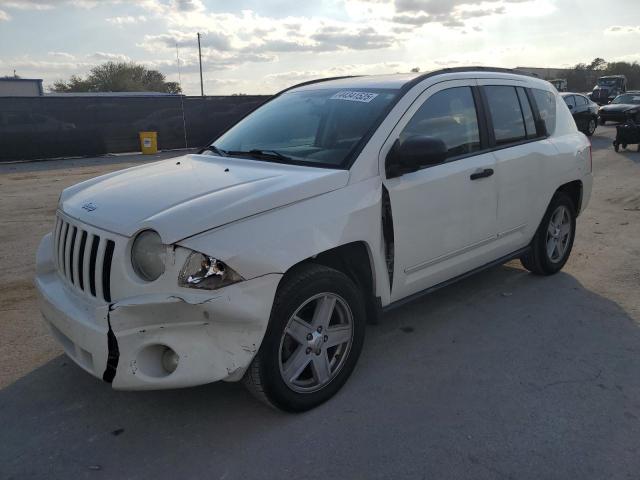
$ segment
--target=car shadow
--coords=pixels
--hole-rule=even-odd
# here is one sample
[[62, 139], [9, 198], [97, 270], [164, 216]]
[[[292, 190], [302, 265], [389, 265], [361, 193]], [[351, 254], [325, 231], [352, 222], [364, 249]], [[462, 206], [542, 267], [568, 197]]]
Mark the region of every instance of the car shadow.
[[368, 328], [364, 350], [354, 374], [337, 396], [313, 411], [292, 416], [261, 405], [238, 384], [218, 383], [190, 389], [148, 392], [118, 392], [87, 374], [62, 355], [0, 391], [0, 478], [433, 478], [620, 478], [640, 472], [640, 330], [632, 317], [617, 304], [584, 288], [573, 276], [565, 273], [543, 278], [528, 274], [513, 262], [476, 275], [386, 314], [379, 325]]

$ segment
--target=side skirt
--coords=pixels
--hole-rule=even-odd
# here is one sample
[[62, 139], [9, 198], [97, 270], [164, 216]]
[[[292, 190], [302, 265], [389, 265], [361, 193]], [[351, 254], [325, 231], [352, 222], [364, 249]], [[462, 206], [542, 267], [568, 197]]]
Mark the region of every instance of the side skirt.
[[433, 292], [447, 286], [469, 277], [477, 273], [498, 265], [501, 265], [511, 260], [521, 257], [530, 250], [530, 246], [527, 246], [512, 253], [481, 266], [433, 286], [404, 298], [396, 301], [382, 308], [382, 313], [388, 312], [404, 305]]

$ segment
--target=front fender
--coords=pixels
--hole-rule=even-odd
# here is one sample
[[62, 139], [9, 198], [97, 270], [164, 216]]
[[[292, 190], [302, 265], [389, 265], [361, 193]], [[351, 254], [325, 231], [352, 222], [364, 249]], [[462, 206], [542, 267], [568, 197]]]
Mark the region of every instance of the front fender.
[[179, 245], [221, 259], [245, 278], [251, 278], [272, 273], [284, 273], [295, 264], [328, 250], [348, 243], [362, 241], [366, 243], [372, 255], [372, 265], [377, 295], [386, 296], [380, 292], [388, 290], [388, 279], [385, 269], [381, 225], [381, 199], [382, 185], [380, 177], [375, 177], [349, 186], [227, 225], [181, 241]]

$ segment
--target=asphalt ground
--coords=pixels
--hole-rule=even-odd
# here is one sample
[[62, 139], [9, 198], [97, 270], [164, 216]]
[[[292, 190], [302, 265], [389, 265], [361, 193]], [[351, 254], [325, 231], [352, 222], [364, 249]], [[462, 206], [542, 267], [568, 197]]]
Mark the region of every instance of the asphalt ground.
[[232, 479], [424, 479], [639, 479], [640, 467], [640, 154], [633, 149], [616, 154], [611, 145], [614, 127], [599, 127], [593, 140], [595, 182], [590, 206], [579, 218], [573, 254], [562, 273], [544, 279], [527, 273], [516, 261], [486, 271], [391, 312], [376, 326], [368, 327], [364, 350], [354, 374], [335, 398], [311, 412], [291, 416], [258, 404], [239, 384], [218, 383], [190, 389], [152, 392], [116, 392], [66, 359], [41, 322], [32, 285], [35, 252], [40, 238], [51, 229], [57, 197], [63, 188], [87, 178], [149, 160], [140, 156], [0, 165], [0, 478], [93, 479], [192, 479], [209, 478]]

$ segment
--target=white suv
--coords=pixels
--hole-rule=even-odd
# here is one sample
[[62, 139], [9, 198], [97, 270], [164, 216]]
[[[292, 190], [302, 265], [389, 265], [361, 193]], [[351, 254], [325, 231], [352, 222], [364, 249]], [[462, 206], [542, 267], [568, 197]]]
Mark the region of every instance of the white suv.
[[201, 152], [105, 175], [66, 189], [60, 197], [54, 231], [43, 238], [37, 256], [37, 282], [43, 316], [68, 355], [85, 370], [121, 389], [157, 389], [191, 386], [219, 380], [245, 382], [260, 398], [284, 410], [297, 411], [311, 408], [333, 396], [351, 375], [363, 345], [367, 320], [375, 322], [384, 311], [483, 268], [518, 257], [531, 272], [548, 276], [562, 269], [573, 245], [576, 216], [586, 207], [592, 189], [591, 143], [578, 130], [564, 102], [548, 82], [500, 69], [464, 68], [418, 74], [329, 79], [299, 85], [280, 93], [232, 127]]

